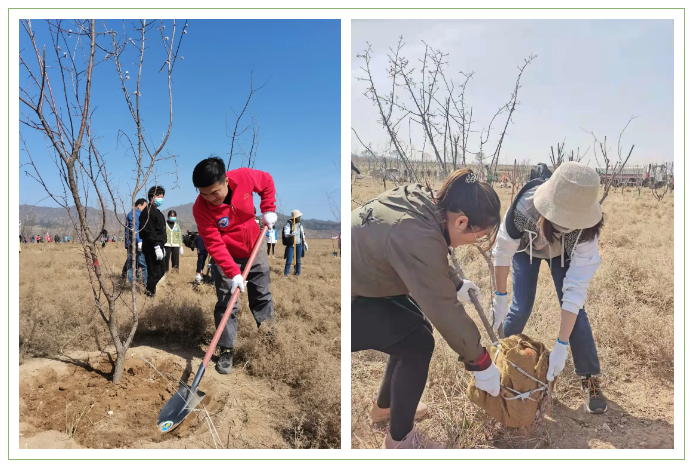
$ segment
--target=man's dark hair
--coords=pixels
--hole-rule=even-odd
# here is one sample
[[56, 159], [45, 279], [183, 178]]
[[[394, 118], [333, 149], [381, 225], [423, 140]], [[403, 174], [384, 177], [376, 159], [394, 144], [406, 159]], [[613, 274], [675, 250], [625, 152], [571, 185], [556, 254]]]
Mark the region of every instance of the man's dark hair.
[[165, 190], [163, 187], [159, 186], [152, 186], [148, 192], [148, 198], [151, 199], [156, 196], [161, 195], [165, 195]]
[[138, 207], [143, 204], [147, 204], [147, 201], [143, 198], [138, 198], [135, 203], [135, 207]]
[[210, 157], [203, 160], [197, 164], [193, 171], [193, 183], [196, 188], [204, 188], [225, 180], [226, 174], [225, 164], [220, 157]]

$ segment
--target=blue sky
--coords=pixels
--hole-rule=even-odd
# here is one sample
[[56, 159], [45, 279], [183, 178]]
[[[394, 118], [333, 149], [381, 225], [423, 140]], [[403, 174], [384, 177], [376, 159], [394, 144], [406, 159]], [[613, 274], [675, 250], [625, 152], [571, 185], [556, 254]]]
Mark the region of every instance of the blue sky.
[[[165, 205], [170, 206], [193, 202], [197, 195], [190, 178], [195, 164], [213, 154], [220, 156], [227, 162], [231, 139], [226, 137], [225, 118], [226, 112], [231, 126], [235, 120], [232, 109], [241, 111], [249, 90], [250, 74], [254, 68], [254, 86], [270, 82], [252, 98], [246, 117], [252, 112], [258, 117], [261, 138], [255, 168], [271, 173], [286, 210], [300, 209], [306, 217], [333, 220], [325, 193], [339, 188], [341, 91], [340, 66], [340, 20], [188, 20], [188, 32], [184, 37], [180, 54], [185, 60], [178, 60], [173, 76], [174, 126], [163, 153], [178, 154], [179, 189], [167, 189]], [[113, 63], [109, 61], [100, 64], [93, 73], [93, 103], [97, 108], [93, 118], [93, 132], [101, 137], [99, 144], [101, 153], [106, 153], [110, 172], [118, 180], [121, 194], [127, 194], [132, 175], [131, 158], [125, 157], [125, 148], [117, 142], [118, 128], [133, 134], [133, 123], [126, 106]], [[165, 60], [160, 36], [151, 33], [142, 80], [141, 110], [150, 140], [159, 141], [168, 123], [166, 78], [157, 72]], [[53, 166], [41, 136], [21, 124], [20, 129], [27, 140], [32, 154], [45, 168], [42, 174], [53, 188], [59, 185]], [[46, 196], [40, 186], [20, 169], [20, 203], [33, 204]], [[33, 22], [38, 44], [50, 43], [45, 23], [37, 20]], [[134, 89], [138, 55], [131, 49], [125, 68], [134, 79], [128, 81]], [[106, 26], [122, 32], [122, 20], [106, 20]], [[174, 186], [174, 177], [162, 175], [159, 182], [166, 188]], [[20, 26], [20, 49], [29, 46], [28, 38]], [[174, 167], [170, 162], [159, 166], [159, 173], [170, 172]], [[172, 29], [172, 20], [164, 20], [167, 35]], [[240, 160], [237, 155], [230, 168], [239, 168]], [[104, 58], [105, 52], [97, 51], [96, 60]], [[20, 154], [20, 164], [27, 161], [23, 150]], [[26, 83], [25, 75], [20, 69], [20, 83]], [[55, 57], [48, 54], [48, 64], [55, 63]], [[38, 205], [55, 205], [50, 199]], [[130, 32], [132, 22], [127, 20], [127, 28]], [[54, 75], [53, 87], [59, 83]], [[179, 19], [178, 28], [185, 22]]]
[[[601, 140], [607, 134], [608, 146], [616, 147], [616, 140], [630, 116], [637, 115], [622, 138], [622, 145], [636, 144], [630, 161], [636, 164], [673, 160], [673, 20], [358, 20], [352, 22], [352, 77], [362, 77], [362, 60], [355, 57], [371, 43], [373, 50], [372, 68], [376, 85], [388, 93], [386, 69], [388, 48], [395, 46], [401, 34], [406, 44], [404, 54], [416, 68], [424, 52], [423, 40], [447, 53], [449, 76], [459, 81], [458, 71], [476, 71], [468, 86], [465, 99], [473, 106], [476, 131], [486, 126], [495, 110], [508, 101], [518, 73], [517, 67], [530, 53], [538, 56], [524, 73], [519, 92], [520, 105], [515, 113], [502, 149], [500, 163], [529, 159], [533, 163], [549, 161], [550, 146], [566, 140], [566, 149], [580, 147], [582, 152], [592, 144], [592, 137], [581, 129], [594, 130]], [[352, 125], [365, 142], [370, 142], [374, 148], [385, 146], [388, 137], [377, 120], [379, 116], [371, 101], [364, 97], [365, 83], [352, 79]], [[420, 149], [422, 145], [421, 133], [413, 131], [413, 145]], [[351, 144], [358, 152], [363, 148], [352, 135]], [[477, 134], [469, 140], [477, 151]], [[591, 147], [588, 158], [591, 166], [595, 166]], [[408, 143], [407, 124], [402, 134]], [[490, 149], [494, 151], [495, 141], [491, 138]]]

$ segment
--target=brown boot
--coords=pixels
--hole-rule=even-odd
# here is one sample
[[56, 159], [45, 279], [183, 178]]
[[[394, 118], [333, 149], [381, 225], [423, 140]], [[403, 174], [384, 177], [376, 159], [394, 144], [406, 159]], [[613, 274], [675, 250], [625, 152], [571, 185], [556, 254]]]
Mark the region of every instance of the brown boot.
[[423, 433], [414, 428], [402, 441], [394, 441], [388, 431], [382, 445], [382, 449], [443, 449], [445, 448], [441, 445], [428, 439]]
[[[369, 415], [371, 422], [376, 423], [387, 421], [390, 417], [390, 408], [380, 408], [377, 404], [375, 398], [372, 402], [372, 406]], [[428, 411], [428, 407], [423, 403], [419, 401], [415, 414], [414, 419], [419, 419], [425, 416]]]

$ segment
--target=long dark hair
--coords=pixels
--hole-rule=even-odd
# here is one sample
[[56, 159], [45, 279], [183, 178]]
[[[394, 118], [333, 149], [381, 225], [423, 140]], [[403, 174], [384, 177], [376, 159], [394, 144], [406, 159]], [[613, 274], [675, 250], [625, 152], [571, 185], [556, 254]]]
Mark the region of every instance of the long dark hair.
[[468, 227], [483, 230], [487, 228], [492, 228], [483, 247], [485, 251], [489, 250], [495, 242], [501, 220], [500, 211], [501, 204], [498, 195], [488, 183], [478, 181], [472, 170], [468, 168], [463, 168], [456, 170], [447, 177], [436, 197], [438, 206], [446, 212], [461, 213], [468, 218]]

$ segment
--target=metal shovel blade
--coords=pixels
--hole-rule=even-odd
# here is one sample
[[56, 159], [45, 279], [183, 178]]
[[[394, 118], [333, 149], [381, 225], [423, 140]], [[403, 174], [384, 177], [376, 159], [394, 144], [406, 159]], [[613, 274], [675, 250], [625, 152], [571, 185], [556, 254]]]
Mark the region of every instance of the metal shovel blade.
[[187, 416], [201, 401], [204, 397], [205, 393], [199, 390], [193, 391], [185, 382], [180, 382], [180, 387], [170, 400], [163, 407], [159, 415], [157, 424], [160, 431], [163, 433], [169, 432], [179, 425]]

